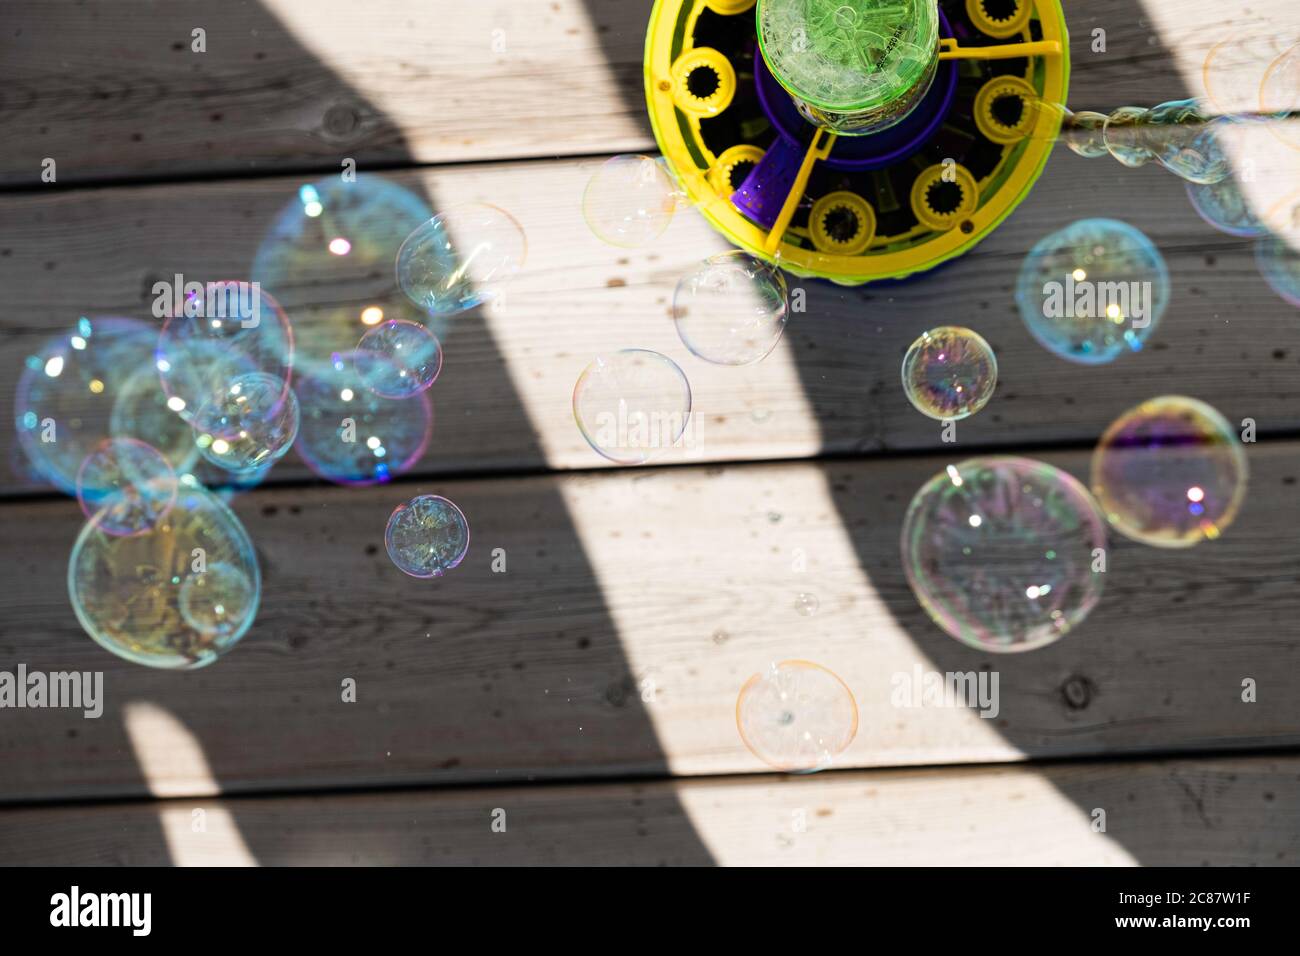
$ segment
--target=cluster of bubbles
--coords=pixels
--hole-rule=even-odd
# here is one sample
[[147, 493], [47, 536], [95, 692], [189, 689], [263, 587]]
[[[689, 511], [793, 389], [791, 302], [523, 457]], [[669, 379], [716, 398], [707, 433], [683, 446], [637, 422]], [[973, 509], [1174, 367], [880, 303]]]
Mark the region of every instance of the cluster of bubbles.
[[236, 643], [252, 623], [260, 598], [260, 574], [249, 536], [221, 498], [259, 482], [272, 462], [289, 450], [298, 426], [298, 406], [289, 385], [294, 341], [286, 317], [274, 299], [246, 282], [185, 283], [154, 301], [161, 328], [134, 319], [81, 317], [70, 331], [52, 338], [26, 360], [15, 398], [17, 435], [35, 476], [76, 497], [88, 520], [69, 555], [69, 596], [79, 622], [94, 640], [125, 659], [158, 668], [194, 668], [210, 663]]
[[[684, 440], [691, 419], [692, 389], [681, 366], [666, 355], [648, 349], [628, 348], [594, 358], [575, 383], [572, 404], [576, 426], [594, 451], [617, 464], [640, 465], [655, 459]], [[693, 357], [713, 365], [736, 367], [759, 363], [776, 348], [784, 332], [790, 310], [788, 286], [780, 268], [744, 250], [730, 250], [701, 260], [680, 277], [673, 291], [671, 315], [681, 343]], [[663, 235], [676, 211], [690, 201], [663, 160], [640, 155], [619, 155], [604, 162], [591, 175], [582, 198], [583, 215], [594, 236], [608, 244], [625, 248], [642, 247]]]
[[[77, 498], [88, 520], [69, 557], [68, 588], [75, 614], [92, 639], [127, 660], [158, 668], [189, 669], [206, 665], [234, 646], [251, 626], [261, 599], [261, 576], [251, 539], [226, 501], [259, 483], [292, 448], [317, 475], [346, 486], [387, 481], [410, 468], [428, 448], [434, 421], [429, 391], [442, 369], [441, 319], [497, 298], [522, 265], [527, 245], [517, 223], [496, 207], [470, 203], [433, 216], [417, 195], [380, 178], [330, 179], [304, 185], [274, 219], [253, 260], [250, 280], [160, 283], [152, 311], [162, 327], [126, 317], [81, 317], [71, 331], [51, 338], [27, 358], [14, 400], [18, 441], [34, 476]], [[464, 515], [444, 498], [417, 498], [394, 514], [386, 538], [393, 560], [407, 573], [430, 578], [457, 566], [469, 542]], [[299, 342], [290, 315], [311, 331]]]

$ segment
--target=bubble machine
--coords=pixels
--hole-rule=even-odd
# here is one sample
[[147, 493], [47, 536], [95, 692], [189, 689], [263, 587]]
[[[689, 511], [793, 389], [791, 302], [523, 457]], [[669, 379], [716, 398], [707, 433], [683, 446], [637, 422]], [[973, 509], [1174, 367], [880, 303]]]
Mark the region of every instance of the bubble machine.
[[795, 274], [851, 285], [920, 273], [973, 248], [1022, 201], [1042, 171], [1060, 128], [1061, 113], [1037, 104], [1065, 104], [1069, 65], [1067, 29], [1057, 0], [657, 0], [649, 22], [644, 65], [646, 100], [656, 139], [670, 169], [697, 208], [729, 241]]

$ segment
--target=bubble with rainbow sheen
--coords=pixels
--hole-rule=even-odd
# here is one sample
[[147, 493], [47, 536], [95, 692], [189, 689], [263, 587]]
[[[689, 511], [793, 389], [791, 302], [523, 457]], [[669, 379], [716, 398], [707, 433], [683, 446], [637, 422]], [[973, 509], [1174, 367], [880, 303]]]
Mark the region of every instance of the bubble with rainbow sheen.
[[779, 269], [742, 250], [733, 250], [707, 258], [693, 267], [677, 282], [673, 299], [673, 315], [677, 331], [683, 343], [695, 356], [714, 364], [732, 366], [748, 365], [762, 360], [775, 348], [783, 333], [788, 315], [787, 283]]
[[1096, 566], [1096, 551], [1106, 547], [1106, 521], [1081, 482], [1054, 466], [1027, 458], [997, 456], [967, 459], [934, 476], [917, 491], [906, 512], [901, 537], [902, 564], [915, 597], [934, 622], [950, 636], [972, 647], [993, 652], [1023, 652], [1051, 644], [1082, 623], [1101, 597], [1104, 575]]
[[83, 511], [90, 518], [97, 518], [98, 525], [106, 535], [127, 536], [148, 533], [171, 509], [177, 496], [178, 484], [177, 475], [162, 454], [141, 440], [124, 438], [109, 438], [100, 443], [84, 461], [77, 475], [76, 494]]
[[133, 437], [152, 442], [156, 439], [151, 434], [119, 431], [114, 428], [113, 409], [125, 386], [141, 368], [152, 369], [153, 348], [158, 336], [157, 329], [132, 319], [110, 317], [82, 318], [67, 332], [52, 337], [26, 359], [15, 394], [14, 409], [18, 440], [36, 472], [64, 493], [75, 494], [77, 474], [83, 462], [103, 440], [113, 437]]
[[1276, 294], [1292, 305], [1300, 307], [1300, 251], [1292, 245], [1291, 241], [1300, 241], [1300, 231], [1293, 231], [1290, 242], [1286, 236], [1273, 235], [1258, 239], [1255, 245], [1255, 256], [1257, 267], [1261, 275]]
[[392, 265], [405, 238], [432, 215], [427, 202], [416, 193], [375, 174], [362, 174], [349, 183], [337, 175], [301, 185], [271, 223], [254, 257], [249, 276], [282, 305], [300, 331], [295, 352], [304, 362], [327, 362], [333, 354], [353, 350], [364, 331], [386, 319], [422, 320], [426, 316], [405, 298], [397, 284]]
[[1126, 411], [1107, 428], [1093, 453], [1091, 469], [1092, 491], [1111, 526], [1131, 540], [1158, 547], [1183, 548], [1218, 537], [1234, 522], [1246, 495], [1249, 465], [1236, 432], [1219, 412], [1201, 400], [1177, 395], [1156, 397]]
[[292, 445], [300, 425], [300, 409], [295, 393], [274, 375], [257, 372], [240, 375], [222, 387], [199, 408], [192, 421], [196, 444], [205, 459], [226, 471], [240, 473], [256, 472], [282, 458]]
[[527, 240], [523, 229], [510, 213], [491, 204], [472, 202], [457, 205], [439, 213], [413, 230], [403, 242], [396, 255], [396, 277], [400, 288], [410, 301], [422, 310], [433, 315], [453, 315], [498, 299], [522, 268], [527, 256]]
[[[202, 487], [182, 487], [170, 512], [149, 533], [128, 537], [106, 534], [98, 517], [86, 522], [73, 548], [68, 567], [68, 592], [79, 623], [98, 644], [125, 660], [155, 668], [189, 670], [207, 666], [234, 647], [252, 624], [260, 601], [261, 577], [254, 547], [240, 521], [228, 507]], [[206, 583], [194, 583], [193, 577], [211, 573], [215, 567], [219, 576]], [[220, 626], [210, 627], [207, 606], [221, 619]]]
[[905, 394], [915, 409], [928, 417], [939, 420], [961, 420], [980, 411], [990, 400], [997, 385], [998, 367], [994, 352], [985, 339], [970, 329], [953, 326], [944, 326], [922, 333], [911, 345], [904, 356], [901, 373]]
[[669, 225], [680, 201], [680, 191], [663, 164], [649, 156], [626, 154], [611, 157], [594, 171], [584, 191], [582, 206], [585, 221], [594, 235], [607, 244], [627, 248], [643, 247], [661, 236]]
[[575, 420], [582, 435], [596, 452], [609, 460], [622, 464], [643, 464], [663, 454], [683, 439], [691, 416], [692, 394], [686, 376], [675, 362], [660, 353], [643, 349], [627, 349], [597, 357], [587, 366], [576, 383], [572, 401]]
[[447, 498], [435, 495], [420, 495], [398, 506], [389, 517], [385, 532], [386, 549], [393, 563], [408, 576], [425, 579], [438, 577], [458, 566], [467, 554], [470, 536], [468, 522], [461, 509]]
[[857, 734], [858, 709], [853, 695], [845, 683], [830, 670], [809, 661], [788, 660], [769, 665], [763, 672], [750, 677], [740, 690], [736, 705], [736, 720], [741, 739], [754, 755], [774, 768], [789, 772], [811, 772], [827, 768], [849, 745]]
[[[337, 353], [330, 362], [301, 369], [295, 385], [301, 411], [301, 421], [295, 447], [300, 457], [315, 473], [332, 482], [351, 485], [367, 485], [385, 482], [411, 468], [426, 451], [433, 429], [433, 406], [427, 391], [403, 400], [384, 399], [369, 390], [356, 370], [356, 352]], [[362, 361], [378, 361], [372, 354]]]
[[1016, 300], [1024, 325], [1042, 346], [1063, 359], [1082, 364], [1105, 364], [1128, 352], [1141, 351], [1159, 324], [1170, 297], [1170, 280], [1164, 258], [1148, 237], [1131, 225], [1115, 219], [1093, 218], [1077, 221], [1040, 239], [1025, 257], [1017, 277]]
[[191, 283], [169, 307], [156, 347], [155, 364], [170, 407], [189, 422], [204, 403], [242, 375], [261, 373], [275, 378], [287, 393], [294, 359], [294, 333], [287, 316], [277, 301], [257, 284], [234, 280]]
[[373, 327], [363, 336], [354, 355], [354, 367], [368, 390], [383, 398], [404, 399], [430, 388], [440, 373], [443, 359], [441, 346], [436, 336], [425, 326], [405, 320], [387, 320]]

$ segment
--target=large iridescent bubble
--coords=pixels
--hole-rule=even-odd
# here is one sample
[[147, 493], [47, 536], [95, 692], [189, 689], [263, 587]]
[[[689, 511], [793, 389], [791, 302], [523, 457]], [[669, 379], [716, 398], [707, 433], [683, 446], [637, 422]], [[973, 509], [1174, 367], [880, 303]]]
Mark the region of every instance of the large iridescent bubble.
[[[83, 462], [104, 440], [113, 437], [136, 437], [155, 443], [157, 436], [114, 430], [114, 406], [124, 390], [140, 370], [152, 368], [153, 349], [158, 331], [139, 321], [121, 318], [82, 319], [71, 332], [52, 337], [35, 353], [28, 356], [15, 395], [15, 422], [20, 443], [38, 474], [67, 494], [75, 494], [77, 474]], [[137, 423], [128, 419], [116, 423], [130, 427]]]
[[1248, 464], [1241, 444], [1228, 421], [1207, 403], [1183, 396], [1161, 396], [1128, 410], [1111, 424], [1101, 438], [1092, 458], [1091, 489], [1108, 520], [1115, 529], [1135, 541], [1160, 547], [1181, 548], [1219, 537], [1235, 518], [1243, 502], [1248, 482]]
[[155, 364], [170, 407], [188, 422], [215, 395], [225, 390], [237, 377], [261, 373], [279, 382], [283, 393], [288, 393], [294, 354], [294, 333], [286, 315], [274, 298], [253, 283], [238, 281], [210, 281], [185, 291], [179, 303], [169, 309], [156, 346]]
[[905, 517], [901, 540], [903, 566], [915, 596], [932, 619], [953, 638], [980, 649], [1001, 652], [1027, 651], [1052, 643], [1083, 621], [1101, 596], [1104, 574], [1096, 559], [1106, 544], [1105, 521], [1085, 488], [1074, 477], [1046, 463], [1017, 457], [986, 457], [966, 460], [933, 477], [916, 492]]
[[755, 756], [777, 769], [792, 772], [809, 772], [826, 768], [854, 739], [858, 725], [858, 710], [852, 693], [840, 678], [824, 667], [807, 661], [790, 660], [771, 664], [763, 673], [753, 675], [740, 690], [736, 706], [736, 721], [741, 738]]
[[402, 244], [396, 256], [396, 275], [399, 286], [412, 303], [431, 315], [452, 315], [498, 299], [523, 266], [527, 253], [527, 243], [523, 229], [510, 214], [493, 205], [484, 203], [463, 203], [441, 212], [412, 231]]
[[99, 526], [105, 534], [123, 536], [147, 534], [171, 509], [177, 496], [178, 480], [175, 472], [160, 452], [138, 439], [116, 438], [102, 441], [84, 461], [77, 475], [76, 494], [84, 513], [90, 518], [97, 516]]
[[1171, 295], [1167, 266], [1153, 243], [1138, 229], [1118, 220], [1096, 218], [1077, 221], [1040, 239], [1025, 258], [1017, 279], [1016, 299], [1024, 323], [1036, 340], [1050, 351], [1064, 359], [1083, 364], [1104, 364], [1127, 352], [1141, 350], [1158, 325]]
[[231, 649], [246, 632], [256, 615], [261, 593], [260, 570], [251, 540], [235, 515], [213, 495], [197, 486], [182, 489], [169, 513], [148, 533], [128, 538], [104, 533], [99, 516], [86, 523], [73, 548], [68, 569], [68, 585], [72, 606], [82, 627], [97, 643], [125, 660], [162, 669], [194, 669], [209, 664]]
[[990, 400], [997, 385], [998, 367], [994, 352], [985, 339], [970, 329], [952, 326], [945, 326], [925, 332], [914, 341], [905, 354], [901, 371], [904, 390], [913, 407], [928, 417], [940, 420], [960, 420], [980, 411]]
[[643, 464], [661, 455], [682, 441], [690, 420], [692, 401], [691, 389], [685, 375], [676, 363], [659, 353], [642, 349], [626, 349], [598, 357], [589, 364], [577, 381], [573, 396], [573, 411], [579, 430], [594, 450], [608, 459], [623, 464]]
[[[301, 422], [295, 447], [303, 461], [316, 473], [335, 483], [361, 485], [385, 482], [411, 468], [428, 447], [433, 425], [433, 406], [426, 391], [404, 400], [385, 399], [371, 392], [356, 367], [357, 353], [349, 352], [334, 356], [332, 361], [301, 370], [295, 386], [301, 410]], [[373, 368], [374, 354], [362, 357], [363, 367]]]
[[470, 535], [468, 523], [462, 511], [451, 500], [435, 495], [420, 495], [397, 507], [389, 518], [385, 532], [386, 549], [394, 564], [407, 575], [418, 578], [438, 577], [459, 565], [467, 553]]
[[292, 318], [297, 334], [297, 354], [308, 363], [329, 361], [333, 354], [353, 350], [366, 330], [387, 319], [425, 320], [425, 316], [399, 291], [392, 264], [405, 238], [432, 215], [426, 203], [412, 191], [372, 174], [362, 174], [350, 183], [335, 175], [300, 187], [297, 195], [280, 211], [256, 252], [250, 276], [278, 300]]

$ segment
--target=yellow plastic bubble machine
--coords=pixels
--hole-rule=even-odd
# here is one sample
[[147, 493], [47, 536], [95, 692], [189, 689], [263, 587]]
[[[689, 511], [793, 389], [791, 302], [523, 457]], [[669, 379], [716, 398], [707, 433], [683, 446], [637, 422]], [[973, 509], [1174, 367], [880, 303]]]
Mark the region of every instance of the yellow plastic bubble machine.
[[929, 269], [974, 247], [1021, 202], [1045, 166], [1063, 114], [1041, 104], [1065, 104], [1069, 70], [1067, 30], [1059, 0], [657, 0], [649, 22], [644, 65], [646, 99], [657, 141], [669, 168], [702, 214], [734, 244], [797, 275], [825, 278], [846, 285], [903, 277]]

